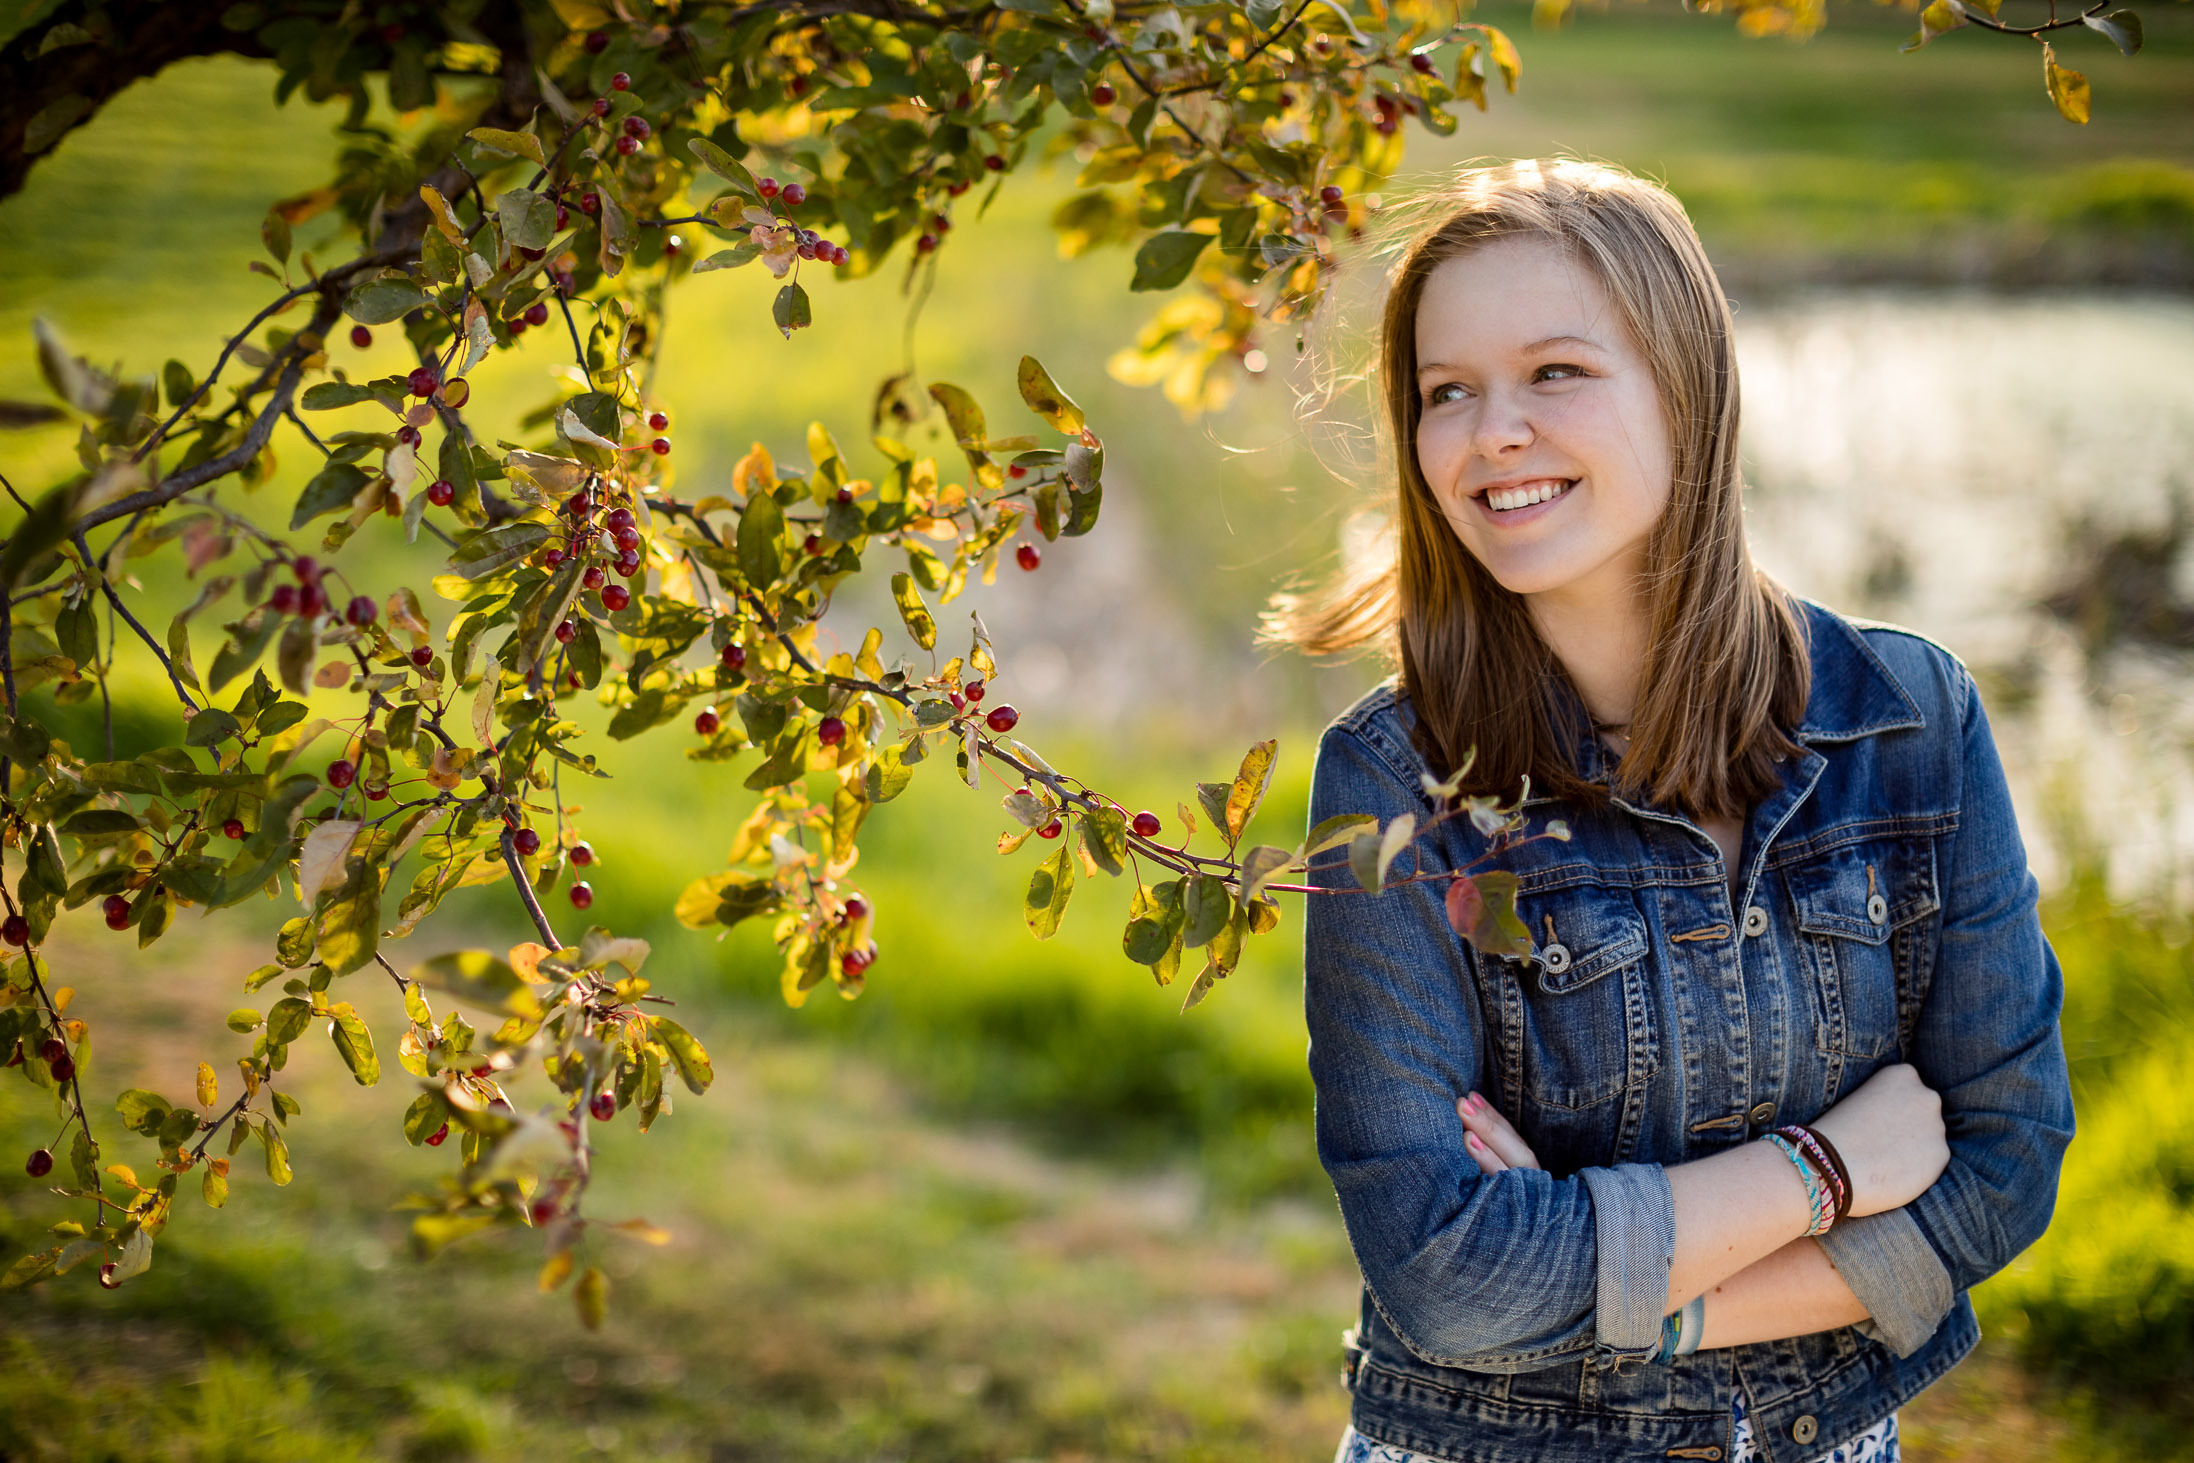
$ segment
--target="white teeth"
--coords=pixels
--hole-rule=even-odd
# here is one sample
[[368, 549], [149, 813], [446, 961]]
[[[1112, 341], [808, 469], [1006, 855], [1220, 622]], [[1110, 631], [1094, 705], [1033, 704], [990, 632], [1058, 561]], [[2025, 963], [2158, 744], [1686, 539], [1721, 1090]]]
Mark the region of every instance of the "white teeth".
[[1567, 491], [1570, 485], [1567, 481], [1543, 481], [1516, 488], [1500, 488], [1489, 490], [1487, 500], [1490, 507], [1496, 511], [1507, 511], [1528, 506], [1555, 498]]

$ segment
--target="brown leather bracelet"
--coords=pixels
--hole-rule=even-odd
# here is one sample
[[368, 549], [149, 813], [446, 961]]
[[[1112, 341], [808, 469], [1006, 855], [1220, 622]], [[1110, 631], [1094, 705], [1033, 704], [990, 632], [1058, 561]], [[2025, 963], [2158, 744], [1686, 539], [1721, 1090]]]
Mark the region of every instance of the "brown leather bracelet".
[[1851, 1172], [1848, 1166], [1832, 1143], [1816, 1128], [1804, 1125], [1797, 1125], [1825, 1154], [1835, 1169], [1840, 1191], [1836, 1217], [1839, 1221], [1849, 1215], [1855, 1195]]

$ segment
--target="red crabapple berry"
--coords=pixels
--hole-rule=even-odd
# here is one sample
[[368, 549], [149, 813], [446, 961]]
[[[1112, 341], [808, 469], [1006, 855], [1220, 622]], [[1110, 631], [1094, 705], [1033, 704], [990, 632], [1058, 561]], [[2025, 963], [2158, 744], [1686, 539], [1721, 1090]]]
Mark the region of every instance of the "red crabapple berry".
[[696, 715], [694, 722], [695, 731], [701, 736], [713, 736], [720, 728], [720, 718], [713, 709], [705, 709]]
[[1411, 56], [1410, 61], [1411, 67], [1421, 74], [1433, 74], [1435, 67], [1432, 59], [1428, 54], [1419, 53]]
[[408, 424], [399, 427], [396, 434], [399, 444], [416, 447], [421, 443], [421, 436], [418, 429]]
[[819, 534], [810, 533], [803, 539], [803, 549], [809, 556], [820, 556], [823, 551], [823, 540]]
[[624, 130], [629, 136], [644, 141], [652, 135], [652, 126], [642, 117], [633, 114], [624, 120]]
[[678, 235], [672, 234], [667, 237], [662, 248], [663, 255], [667, 258], [676, 258], [681, 251], [682, 241]]
[[377, 607], [371, 597], [360, 595], [354, 597], [348, 604], [345, 611], [345, 618], [348, 623], [357, 627], [363, 627], [374, 622], [377, 617]]
[[840, 486], [835, 493], [835, 501], [842, 503], [850, 503], [854, 500], [855, 494], [850, 486]]
[[761, 197], [766, 200], [777, 197], [781, 190], [780, 185], [773, 177], [764, 177], [758, 180], [757, 189]]
[[670, 439], [659, 435], [650, 442], [650, 449], [655, 455], [666, 456], [672, 451], [672, 445]]
[[512, 834], [513, 847], [521, 856], [531, 857], [539, 851], [541, 841], [537, 832], [530, 828], [520, 828]]
[[389, 796], [390, 786], [386, 780], [375, 779], [359, 784], [366, 800], [375, 802], [384, 800]]
[[522, 317], [528, 325], [539, 326], [547, 324], [550, 314], [548, 306], [543, 302], [537, 301], [526, 309]]
[[355, 348], [364, 349], [370, 347], [373, 338], [370, 329], [363, 325], [355, 325], [351, 330], [349, 336], [351, 343]]
[[850, 975], [859, 975], [873, 962], [874, 954], [869, 949], [848, 949], [842, 957], [841, 964], [845, 972]]
[[963, 687], [962, 691], [969, 702], [979, 703], [985, 696], [987, 689], [986, 683], [980, 679], [968, 681]]
[[346, 789], [355, 782], [357, 770], [355, 763], [347, 759], [337, 759], [329, 764], [326, 773], [326, 779], [330, 786], [339, 790]]
[[987, 726], [994, 732], [1003, 733], [1010, 732], [1017, 724], [1020, 715], [1015, 708], [1008, 704], [1002, 704], [992, 709], [985, 718]]
[[327, 609], [327, 602], [324, 590], [316, 583], [309, 583], [300, 587], [298, 594], [298, 613], [308, 619], [316, 619]]
[[76, 1070], [72, 1057], [65, 1055], [49, 1063], [49, 1075], [57, 1082], [68, 1082], [74, 1077]]
[[1344, 202], [1345, 196], [1344, 191], [1337, 185], [1327, 185], [1320, 189], [1320, 201], [1329, 207], [1340, 206]]
[[1044, 839], [1057, 839], [1063, 831], [1062, 821], [1054, 817], [1050, 822], [1037, 830], [1038, 836]]
[[915, 248], [918, 253], [928, 253], [934, 251], [938, 243], [938, 237], [933, 233], [925, 232], [916, 239]]
[[1011, 478], [1018, 479], [1026, 478], [1027, 468], [1019, 463], [1009, 465], [1008, 474]]
[[606, 581], [606, 575], [599, 565], [589, 565], [583, 573], [582, 578], [582, 588], [588, 590], [600, 590]]
[[725, 667], [736, 672], [742, 671], [747, 660], [747, 652], [744, 646], [737, 643], [728, 643], [723, 648], [720, 658]]
[[30, 1155], [26, 1165], [26, 1171], [32, 1178], [42, 1178], [52, 1171], [54, 1164], [53, 1156], [49, 1150], [41, 1148]]
[[576, 866], [583, 867], [591, 865], [595, 857], [590, 845], [584, 842], [580, 842], [573, 845], [569, 852], [570, 861]]
[[118, 1262], [108, 1261], [101, 1265], [98, 1274], [98, 1282], [101, 1287], [109, 1290], [118, 1289], [122, 1283], [118, 1276]]
[[555, 228], [560, 231], [568, 226], [569, 218], [568, 208], [562, 203], [557, 203], [555, 217]]
[[561, 644], [568, 644], [575, 638], [577, 631], [575, 623], [568, 618], [559, 622], [553, 632], [555, 639]]
[[1039, 568], [1042, 560], [1041, 550], [1033, 543], [1023, 541], [1016, 550], [1016, 562], [1023, 571], [1032, 572]]
[[608, 98], [602, 97], [594, 100], [591, 104], [591, 111], [595, 117], [606, 117], [612, 108], [612, 104]]
[[622, 585], [607, 585], [599, 593], [605, 609], [613, 613], [624, 610], [629, 605], [631, 597], [629, 589]]
[[620, 507], [611, 510], [604, 518], [604, 527], [613, 533], [634, 528], [637, 520], [629, 509]]
[[569, 891], [569, 900], [575, 908], [583, 910], [589, 908], [593, 902], [594, 893], [587, 881], [581, 881], [573, 885]]
[[126, 927], [130, 918], [131, 908], [128, 899], [118, 893], [107, 897], [102, 903], [102, 913], [105, 921], [110, 929], [120, 930]]
[[588, 191], [581, 194], [579, 201], [581, 212], [591, 217], [597, 215], [600, 209], [600, 197], [598, 193], [593, 191]]
[[844, 742], [847, 729], [843, 720], [835, 716], [825, 716], [818, 725], [817, 732], [818, 741], [825, 746], [838, 746]]
[[552, 547], [543, 552], [542, 567], [551, 570], [557, 569], [568, 557], [562, 548]]
[[292, 572], [300, 584], [313, 582], [318, 577], [319, 567], [315, 559], [309, 555], [297, 555], [290, 561]]
[[0, 939], [4, 939], [8, 944], [19, 947], [27, 945], [29, 938], [29, 928], [27, 918], [20, 914], [11, 914], [4, 921], [0, 921]]
[[597, 1093], [590, 1101], [589, 1108], [591, 1115], [596, 1121], [605, 1122], [613, 1120], [617, 1112], [617, 1105], [614, 1093], [607, 1091]]
[[429, 484], [426, 490], [426, 496], [429, 503], [436, 506], [447, 506], [454, 501], [455, 492], [454, 485], [446, 479], [436, 479]]
[[984, 166], [987, 170], [995, 172], [1003, 172], [1007, 165], [1002, 155], [986, 155], [984, 159]]
[[40, 1044], [39, 1053], [40, 1059], [50, 1063], [61, 1058], [67, 1054], [66, 1044], [58, 1037], [49, 1036]]
[[447, 1139], [449, 1131], [448, 1123], [444, 1121], [435, 1132], [427, 1136], [424, 1141], [427, 1146], [440, 1146]]
[[631, 156], [637, 154], [641, 149], [642, 143], [635, 137], [628, 135], [617, 138], [614, 146], [617, 153], [622, 156]]
[[629, 552], [637, 549], [641, 538], [635, 527], [627, 526], [611, 530], [611, 540], [619, 552]]
[[1153, 838], [1162, 830], [1162, 822], [1154, 812], [1147, 810], [1136, 813], [1131, 824], [1132, 830], [1138, 837]]
[[610, 83], [613, 90], [622, 92], [630, 89], [631, 81], [628, 73], [620, 71], [614, 74]]
[[224, 835], [233, 840], [241, 840], [246, 834], [245, 826], [240, 819], [231, 818], [224, 821], [222, 828]]
[[275, 586], [269, 597], [269, 606], [279, 615], [289, 615], [296, 611], [298, 600], [297, 586], [286, 584]]
[[588, 33], [584, 40], [584, 49], [590, 54], [599, 54], [606, 50], [610, 43], [610, 36], [606, 31], [596, 30]]
[[417, 667], [424, 668], [432, 663], [434, 653], [430, 647], [420, 646], [410, 651], [410, 659], [412, 664]]
[[1097, 106], [1110, 106], [1116, 99], [1116, 91], [1110, 84], [1101, 82], [1090, 89], [1090, 100]]
[[789, 207], [798, 207], [806, 201], [807, 192], [802, 184], [794, 182], [784, 185], [781, 195], [783, 202]]
[[803, 95], [809, 85], [809, 79], [803, 75], [796, 75], [789, 80], [788, 89], [791, 94], [796, 97]]
[[421, 398], [431, 397], [440, 384], [439, 374], [433, 367], [421, 366], [410, 372], [407, 378], [408, 387], [411, 394]]
[[636, 549], [619, 554], [612, 566], [620, 576], [629, 579], [637, 577], [644, 572], [643, 559]]
[[470, 387], [465, 378], [459, 377], [447, 381], [441, 388], [441, 399], [444, 404], [452, 408], [461, 408], [469, 402]]
[[864, 918], [870, 913], [870, 907], [861, 895], [852, 895], [845, 900], [843, 908], [846, 919], [851, 923]]
[[668, 414], [658, 411], [650, 414], [648, 424], [651, 429], [660, 432], [667, 429], [669, 422]]

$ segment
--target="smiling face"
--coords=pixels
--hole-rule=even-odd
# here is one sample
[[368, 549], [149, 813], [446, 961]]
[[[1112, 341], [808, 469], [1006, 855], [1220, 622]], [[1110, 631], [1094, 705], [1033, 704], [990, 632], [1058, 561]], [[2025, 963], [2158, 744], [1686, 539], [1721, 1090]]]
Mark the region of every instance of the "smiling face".
[[1495, 240], [1440, 263], [1426, 279], [1414, 322], [1419, 414], [1415, 451], [1422, 475], [1463, 547], [1512, 593], [1586, 605], [1635, 597], [1649, 535], [1671, 497], [1672, 453], [1669, 428], [1649, 363], [1597, 275], [1550, 239], [1526, 236]]

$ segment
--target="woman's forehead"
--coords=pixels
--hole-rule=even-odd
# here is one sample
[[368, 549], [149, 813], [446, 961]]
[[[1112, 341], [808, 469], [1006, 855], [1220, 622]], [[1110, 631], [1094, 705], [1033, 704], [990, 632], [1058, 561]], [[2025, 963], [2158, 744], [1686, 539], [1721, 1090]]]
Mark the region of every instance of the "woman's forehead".
[[1620, 349], [1623, 329], [1607, 292], [1595, 272], [1554, 241], [1534, 236], [1497, 240], [1440, 262], [1428, 275], [1418, 304], [1415, 333], [1421, 362], [1436, 362], [1443, 352], [1523, 352], [1554, 346], [1595, 346], [1602, 349]]

